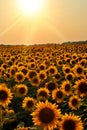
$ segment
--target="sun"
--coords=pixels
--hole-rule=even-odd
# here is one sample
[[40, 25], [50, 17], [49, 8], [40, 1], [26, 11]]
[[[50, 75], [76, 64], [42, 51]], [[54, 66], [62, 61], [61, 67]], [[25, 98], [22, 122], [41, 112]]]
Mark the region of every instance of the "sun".
[[36, 12], [40, 12], [44, 4], [44, 0], [19, 0], [19, 1], [18, 5], [20, 10], [21, 10], [23, 14], [28, 14], [32, 15], [38, 13]]

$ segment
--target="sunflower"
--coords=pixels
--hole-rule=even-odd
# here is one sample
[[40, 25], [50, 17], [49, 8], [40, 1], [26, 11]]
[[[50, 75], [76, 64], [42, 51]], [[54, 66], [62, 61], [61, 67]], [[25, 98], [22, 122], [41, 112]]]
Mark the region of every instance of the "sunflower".
[[37, 72], [34, 70], [29, 70], [27, 76], [28, 80], [30, 80], [34, 77], [37, 76]]
[[39, 66], [40, 71], [41, 70], [45, 70], [46, 68], [46, 64], [45, 63], [41, 63]]
[[71, 84], [68, 80], [67, 80], [63, 82], [61, 86], [62, 91], [63, 89], [64, 94], [68, 96], [72, 93]]
[[15, 95], [19, 97], [22, 97], [27, 95], [28, 91], [28, 87], [24, 84], [19, 84], [15, 86], [13, 90]]
[[38, 76], [40, 80], [43, 80], [47, 78], [47, 76], [46, 72], [42, 70], [42, 71], [39, 72]]
[[22, 107], [27, 110], [30, 111], [34, 110], [35, 104], [36, 102], [34, 98], [29, 97], [25, 97], [22, 103]]
[[53, 81], [50, 81], [46, 83], [45, 87], [51, 92], [57, 88], [58, 87], [57, 83]]
[[63, 71], [65, 74], [70, 73], [70, 66], [64, 65], [63, 66]]
[[31, 85], [34, 86], [39, 86], [40, 84], [40, 80], [38, 76], [33, 77], [30, 81]]
[[49, 90], [46, 88], [41, 88], [37, 90], [37, 96], [39, 97], [43, 97], [48, 98], [49, 96]]
[[51, 130], [57, 127], [58, 123], [58, 119], [61, 117], [61, 113], [60, 109], [57, 108], [57, 105], [51, 103], [46, 100], [45, 104], [44, 102], [39, 102], [36, 107], [37, 109], [32, 113], [30, 114], [33, 116], [32, 119], [35, 125], [39, 125], [40, 126], [45, 130]]
[[26, 77], [28, 73], [28, 68], [24, 66], [23, 65], [20, 69], [22, 73], [23, 71], [23, 73]]
[[65, 75], [65, 79], [70, 81], [75, 77], [73, 73], [69, 72], [71, 73], [69, 73]]
[[55, 80], [60, 80], [61, 75], [60, 74], [59, 72], [55, 74], [54, 77]]
[[70, 114], [66, 114], [62, 117], [62, 121], [60, 123], [60, 130], [83, 130], [83, 125], [82, 121], [80, 117], [73, 114], [72, 115]]
[[0, 84], [0, 105], [4, 107], [8, 105], [11, 101], [12, 97], [12, 94], [10, 89], [8, 89], [6, 84]]
[[87, 96], [87, 81], [85, 79], [81, 79], [81, 80], [76, 81], [74, 86], [76, 93], [82, 97], [83, 97]]
[[14, 76], [15, 80], [15, 81], [19, 83], [24, 81], [25, 77], [23, 73], [24, 72], [19, 71], [21, 72], [16, 72]]
[[62, 102], [64, 98], [64, 94], [62, 90], [60, 89], [55, 89], [52, 93], [52, 99], [54, 99], [57, 103], [61, 103]]
[[52, 76], [56, 74], [58, 71], [56, 67], [57, 66], [51, 65], [50, 65], [48, 69], [48, 71], [49, 75], [53, 75]]
[[14, 76], [18, 69], [16, 65], [14, 65], [10, 67], [9, 72], [10, 76]]
[[73, 69], [74, 70], [74, 74], [77, 76], [82, 76], [84, 73], [84, 67], [80, 65], [76, 64]]
[[69, 100], [68, 104], [71, 109], [74, 110], [78, 109], [79, 108], [81, 104], [81, 99], [76, 95], [74, 95], [70, 97]]

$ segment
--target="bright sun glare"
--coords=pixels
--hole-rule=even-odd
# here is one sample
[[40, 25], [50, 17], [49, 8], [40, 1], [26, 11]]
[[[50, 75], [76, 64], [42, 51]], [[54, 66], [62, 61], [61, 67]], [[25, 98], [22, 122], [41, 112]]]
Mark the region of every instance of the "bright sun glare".
[[42, 7], [43, 7], [44, 1], [45, 0], [19, 0], [19, 8], [22, 12], [24, 14], [28, 14], [32, 15], [38, 13], [36, 12], [40, 12]]

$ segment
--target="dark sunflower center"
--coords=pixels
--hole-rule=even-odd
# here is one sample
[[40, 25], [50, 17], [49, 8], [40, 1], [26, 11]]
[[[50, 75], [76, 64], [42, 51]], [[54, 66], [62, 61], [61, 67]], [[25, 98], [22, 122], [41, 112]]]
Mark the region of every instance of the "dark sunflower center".
[[52, 74], [56, 72], [55, 71], [52, 67], [50, 70], [50, 74], [51, 72]]
[[33, 101], [28, 101], [27, 103], [27, 107], [30, 108], [34, 106], [34, 105]]
[[80, 67], [77, 68], [77, 73], [81, 74], [82, 72], [82, 68]]
[[58, 75], [57, 73], [55, 76], [56, 79], [59, 79], [60, 77], [59, 73]]
[[63, 130], [76, 130], [76, 125], [75, 121], [72, 120], [72, 119], [68, 119], [64, 121], [63, 126]]
[[73, 78], [71, 74], [68, 74], [67, 77], [68, 80], [72, 80], [72, 78]]
[[0, 100], [6, 100], [8, 96], [7, 92], [3, 90], [0, 90]]
[[66, 68], [68, 69], [65, 69], [65, 72], [68, 73], [70, 72], [70, 69]]
[[55, 83], [51, 83], [53, 82], [49, 83], [47, 86], [48, 90], [53, 91], [56, 87]]
[[31, 64], [32, 69], [35, 65], [36, 64]]
[[44, 74], [40, 74], [40, 79], [44, 79], [45, 77], [45, 75]]
[[63, 95], [62, 91], [58, 91], [56, 95], [58, 99], [59, 98], [62, 98], [63, 96]]
[[78, 89], [80, 92], [81, 93], [87, 93], [87, 83], [83, 82], [81, 82], [78, 87]]
[[72, 105], [75, 106], [78, 104], [78, 100], [77, 99], [73, 99], [72, 101]]
[[17, 79], [20, 80], [22, 80], [23, 76], [19, 74], [18, 76], [17, 74]]
[[34, 78], [33, 81], [33, 83], [37, 84], [38, 83], [38, 79], [36, 78]]
[[25, 93], [25, 88], [23, 87], [22, 86], [19, 90], [20, 93], [23, 94]]
[[26, 75], [28, 71], [26, 69], [22, 69], [22, 72]]
[[41, 91], [38, 96], [40, 96], [47, 97], [47, 93], [45, 91]]
[[47, 108], [43, 108], [39, 113], [39, 120], [42, 122], [47, 124], [52, 122], [53, 121], [55, 116], [53, 110], [50, 110], [52, 109], [45, 107]]
[[30, 72], [29, 75], [30, 78], [32, 78], [37, 75], [36, 74], [35, 72]]
[[71, 88], [69, 84], [66, 84], [65, 89], [65, 91], [70, 91]]
[[15, 70], [13, 68], [11, 71], [12, 76], [13, 75], [15, 74]]
[[41, 65], [40, 68], [40, 70], [44, 70], [44, 66]]

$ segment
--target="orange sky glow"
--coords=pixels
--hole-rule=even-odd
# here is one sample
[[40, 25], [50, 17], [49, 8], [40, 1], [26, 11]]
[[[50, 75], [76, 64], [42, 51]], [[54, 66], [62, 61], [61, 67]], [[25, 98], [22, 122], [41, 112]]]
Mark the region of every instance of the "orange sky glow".
[[68, 41], [76, 41], [87, 40], [87, 16], [86, 18], [87, 12], [87, 1], [85, 0], [75, 0], [77, 1], [69, 0], [43, 0], [44, 2], [41, 7], [38, 11], [34, 10], [33, 9], [36, 4], [31, 6], [33, 7], [31, 9], [32, 12], [26, 13], [28, 12], [25, 13], [21, 10], [20, 9], [18, 3], [19, 0], [0, 0], [0, 43], [4, 44], [31, 44], [56, 43], [60, 43]]

